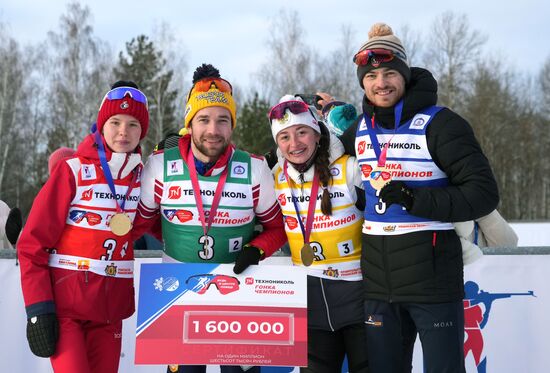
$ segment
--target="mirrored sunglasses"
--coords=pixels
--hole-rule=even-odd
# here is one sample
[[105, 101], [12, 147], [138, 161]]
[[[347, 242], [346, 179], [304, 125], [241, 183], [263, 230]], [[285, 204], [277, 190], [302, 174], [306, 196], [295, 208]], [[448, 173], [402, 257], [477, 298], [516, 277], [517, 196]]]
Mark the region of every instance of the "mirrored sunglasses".
[[220, 91], [232, 94], [232, 87], [230, 83], [224, 79], [220, 78], [206, 78], [198, 81], [194, 84], [188, 95], [188, 100], [192, 92], [207, 92], [213, 88], [215, 88]]
[[307, 112], [310, 110], [308, 105], [304, 101], [286, 101], [278, 104], [272, 107], [269, 112], [268, 116], [270, 121], [275, 120], [279, 120], [283, 118], [287, 110], [294, 114], [299, 114]]
[[110, 90], [105, 96], [102, 102], [102, 105], [105, 100], [119, 100], [124, 98], [128, 96], [134, 100], [138, 102], [143, 103], [148, 109], [148, 101], [144, 93], [137, 89], [132, 87], [117, 87], [117, 88]]
[[354, 56], [353, 61], [356, 65], [360, 66], [364, 66], [370, 63], [375, 67], [378, 67], [382, 63], [388, 62], [392, 60], [396, 57], [400, 58], [405, 59], [405, 56], [397, 52], [385, 49], [366, 49], [359, 52]]

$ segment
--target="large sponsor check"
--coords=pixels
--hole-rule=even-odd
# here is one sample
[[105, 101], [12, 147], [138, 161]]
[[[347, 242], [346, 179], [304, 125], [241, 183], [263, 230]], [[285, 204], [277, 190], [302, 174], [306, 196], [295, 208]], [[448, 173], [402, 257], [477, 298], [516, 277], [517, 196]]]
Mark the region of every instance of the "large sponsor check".
[[233, 264], [197, 264], [164, 263], [160, 264], [142, 264], [140, 277], [137, 322], [135, 363], [140, 364], [202, 364], [225, 365], [307, 366], [307, 286], [306, 273], [299, 267], [276, 265], [251, 266], [242, 275], [235, 275], [232, 270]]

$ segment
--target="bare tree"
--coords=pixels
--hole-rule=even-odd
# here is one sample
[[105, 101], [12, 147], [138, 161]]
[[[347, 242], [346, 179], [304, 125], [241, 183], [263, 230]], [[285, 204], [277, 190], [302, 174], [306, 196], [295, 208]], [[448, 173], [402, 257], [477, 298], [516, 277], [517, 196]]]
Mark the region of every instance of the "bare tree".
[[317, 85], [313, 78], [312, 50], [304, 42], [305, 32], [302, 27], [298, 13], [281, 10], [276, 20], [272, 22], [271, 30], [274, 30], [267, 42], [269, 50], [267, 61], [261, 67], [256, 74], [260, 87], [256, 89], [263, 97], [267, 97], [270, 102], [274, 102], [282, 95], [288, 93], [298, 93], [315, 92]]
[[18, 130], [17, 115], [17, 105], [21, 96], [23, 70], [22, 57], [17, 42], [8, 36], [0, 28], [0, 192], [5, 193], [4, 188], [4, 182], [8, 177], [11, 172], [7, 169], [10, 165], [9, 161], [14, 150], [13, 148], [14, 140]]
[[91, 15], [88, 7], [83, 7], [78, 3], [70, 3], [67, 7], [67, 13], [61, 16], [58, 32], [48, 32], [48, 39], [51, 55], [50, 111], [51, 115], [50, 119], [51, 127], [49, 150], [53, 150], [61, 145], [75, 147], [89, 130], [96, 117], [101, 98], [108, 88], [112, 79], [110, 72], [111, 68], [112, 54], [107, 44], [94, 37], [91, 23]]
[[402, 26], [401, 27], [397, 35], [400, 39], [405, 48], [407, 55], [409, 66], [418, 66], [419, 61], [421, 56], [423, 52], [422, 35], [418, 32], [414, 30], [407, 24]]
[[487, 38], [478, 31], [471, 29], [467, 16], [463, 14], [457, 14], [451, 11], [447, 11], [440, 15], [433, 23], [424, 58], [426, 64], [437, 78], [439, 86], [439, 98], [441, 103], [458, 111], [462, 111], [461, 98], [465, 92], [468, 79], [464, 79], [477, 64]]
[[318, 83], [315, 91], [326, 91], [339, 100], [351, 103], [359, 106], [363, 95], [358, 82], [356, 72], [356, 67], [352, 62], [354, 54], [359, 47], [355, 42], [354, 31], [348, 26], [342, 26], [340, 35], [339, 47], [333, 51], [328, 51], [326, 57], [319, 57], [315, 59], [315, 77], [314, 81]]
[[163, 68], [167, 71], [173, 71], [172, 78], [169, 83], [168, 90], [177, 92], [176, 102], [174, 115], [176, 119], [177, 123], [171, 125], [171, 127], [176, 128], [182, 127], [187, 94], [190, 88], [190, 80], [188, 76], [189, 68], [186, 56], [188, 53], [183, 41], [176, 37], [176, 32], [167, 22], [162, 22], [155, 25], [152, 32], [151, 39], [155, 44], [158, 50], [162, 52], [166, 62]]
[[542, 100], [541, 110], [546, 119], [550, 121], [550, 56], [547, 57], [539, 75], [539, 79], [542, 93]]
[[545, 156], [550, 148], [550, 131], [547, 130], [550, 128], [550, 56], [547, 57], [539, 75], [539, 79], [542, 97], [539, 103], [540, 118], [538, 122], [539, 126], [537, 130], [538, 138], [537, 144], [539, 155], [539, 162], [542, 167], [539, 173], [541, 176], [539, 183], [543, 189], [540, 202], [539, 202], [542, 207], [542, 211], [541, 218], [550, 219], [550, 164], [547, 160], [548, 156]]
[[529, 98], [517, 93], [531, 91], [529, 80], [522, 77], [515, 73], [506, 72], [496, 60], [490, 60], [479, 65], [472, 76], [472, 90], [465, 96], [465, 117], [469, 120], [484, 151], [491, 163], [499, 186], [501, 203], [499, 208], [505, 217], [512, 219], [532, 220], [548, 218], [548, 186], [550, 182], [550, 168], [544, 156], [550, 142], [550, 137], [547, 130], [548, 124], [535, 109], [535, 105]]
[[21, 49], [16, 41], [7, 35], [0, 26], [0, 182], [0, 195], [9, 205], [20, 207], [24, 212], [28, 211], [36, 193], [44, 178], [46, 162], [44, 158], [46, 135], [44, 115], [45, 92], [40, 78], [44, 76], [44, 70], [40, 68], [47, 65], [42, 62], [43, 49], [31, 47]]

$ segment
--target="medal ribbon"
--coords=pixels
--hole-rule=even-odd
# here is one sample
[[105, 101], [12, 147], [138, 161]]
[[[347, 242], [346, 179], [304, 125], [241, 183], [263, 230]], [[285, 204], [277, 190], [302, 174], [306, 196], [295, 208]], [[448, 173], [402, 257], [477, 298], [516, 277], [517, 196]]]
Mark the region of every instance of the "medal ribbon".
[[112, 175], [109, 166], [107, 162], [105, 150], [101, 137], [98, 131], [94, 132], [95, 140], [98, 146], [98, 154], [104, 175], [107, 181], [110, 190], [113, 195], [116, 205], [117, 213], [124, 213], [125, 202], [136, 184], [136, 182], [138, 175], [141, 171], [141, 166], [138, 167], [138, 170], [134, 171], [133, 177], [129, 187], [128, 188], [125, 196], [120, 205], [119, 204], [116, 198], [116, 191]]
[[304, 227], [299, 211], [297, 201], [293, 195], [292, 191], [291, 180], [288, 175], [287, 171], [288, 163], [285, 159], [283, 170], [286, 179], [289, 186], [291, 197], [296, 213], [298, 217], [298, 221], [304, 238], [304, 244], [308, 244], [312, 228], [312, 226], [315, 210], [316, 203], [318, 195], [319, 185], [319, 176], [316, 170], [314, 172], [314, 177], [312, 182], [312, 186], [308, 208], [308, 213], [306, 219], [306, 226]]
[[[385, 167], [387, 152], [388, 147], [400, 123], [402, 114], [403, 104], [403, 100], [400, 100], [396, 105], [394, 111], [394, 133], [391, 138], [387, 141], [382, 150], [380, 150], [380, 145], [377, 137], [375, 131], [375, 114], [371, 118], [371, 126], [367, 126], [368, 132], [378, 163], [378, 167]], [[363, 118], [366, 124], [368, 123], [367, 118], [365, 113], [363, 113]]]
[[206, 221], [204, 206], [200, 193], [200, 189], [193, 153], [190, 148], [187, 155], [187, 163], [190, 173], [190, 177], [197, 207], [199, 214], [199, 219], [203, 228], [204, 235], [207, 235], [216, 214], [221, 197], [221, 193], [227, 178], [228, 167], [230, 167], [231, 159], [229, 159], [224, 170], [222, 172], [216, 188], [213, 200], [211, 206], [208, 221]]

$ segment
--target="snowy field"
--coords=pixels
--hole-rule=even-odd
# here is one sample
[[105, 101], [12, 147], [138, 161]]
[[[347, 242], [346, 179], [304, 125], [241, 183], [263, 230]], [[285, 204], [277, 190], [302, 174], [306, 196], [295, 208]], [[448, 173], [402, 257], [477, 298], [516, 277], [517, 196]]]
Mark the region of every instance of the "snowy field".
[[540, 222], [511, 222], [510, 224], [518, 236], [519, 239], [518, 246], [522, 247], [535, 246], [541, 247], [544, 246], [550, 246], [550, 221], [544, 221]]

